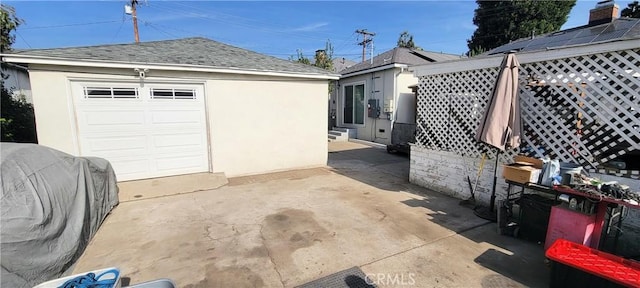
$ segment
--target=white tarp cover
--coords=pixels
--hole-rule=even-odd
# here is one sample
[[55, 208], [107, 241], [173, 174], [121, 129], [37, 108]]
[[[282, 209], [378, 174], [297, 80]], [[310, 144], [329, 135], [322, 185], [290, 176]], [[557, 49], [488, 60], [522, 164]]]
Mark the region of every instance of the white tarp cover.
[[118, 191], [115, 174], [109, 162], [104, 159], [75, 157], [47, 147], [31, 144], [0, 143], [1, 176], [0, 238], [1, 244], [1, 287], [31, 287], [48, 280], [60, 277], [80, 256], [106, 216], [118, 202]]

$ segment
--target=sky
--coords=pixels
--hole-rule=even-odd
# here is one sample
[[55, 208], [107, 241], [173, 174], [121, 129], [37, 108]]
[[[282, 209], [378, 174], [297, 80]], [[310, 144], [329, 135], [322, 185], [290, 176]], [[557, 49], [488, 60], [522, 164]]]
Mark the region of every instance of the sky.
[[[261, 53], [285, 59], [295, 55], [298, 50], [311, 59], [316, 49], [323, 49], [329, 40], [334, 48], [334, 57], [343, 57], [357, 62], [361, 60], [362, 47], [356, 44], [363, 39], [355, 31], [361, 28], [376, 34], [373, 38], [374, 56], [395, 47], [400, 33], [406, 31], [413, 35], [416, 45], [426, 50], [461, 55], [467, 51], [467, 42], [476, 28], [472, 22], [476, 2], [470, 0], [456, 1], [313, 1], [180, 1], [139, 0], [138, 15], [140, 41], [151, 41], [192, 37], [203, 37]], [[131, 16], [125, 14], [124, 6], [129, 1], [119, 0], [93, 1], [24, 1], [1, 1], [14, 7], [18, 17], [25, 21], [17, 30], [14, 48], [24, 49], [51, 48], [129, 43], [134, 43], [133, 28]], [[587, 24], [590, 9], [594, 8], [597, 1], [578, 0], [563, 28], [571, 28]], [[631, 1], [615, 1], [623, 9]]]

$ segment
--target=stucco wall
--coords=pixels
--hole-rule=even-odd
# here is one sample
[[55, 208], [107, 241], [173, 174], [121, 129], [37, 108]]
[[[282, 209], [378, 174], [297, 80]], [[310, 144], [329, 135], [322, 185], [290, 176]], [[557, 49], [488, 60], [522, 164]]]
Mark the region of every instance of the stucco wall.
[[70, 100], [68, 85], [67, 74], [36, 70], [31, 70], [29, 74], [32, 92], [32, 97], [39, 145], [44, 145], [70, 154], [77, 155], [78, 151], [76, 137], [73, 123], [74, 123], [72, 104]]
[[404, 123], [415, 124], [415, 119], [416, 99], [415, 95], [412, 90], [409, 86], [414, 85], [418, 83], [418, 79], [414, 76], [412, 72], [404, 72], [398, 75], [397, 81], [397, 85], [396, 114], [394, 118], [396, 122], [400, 123]]
[[[214, 172], [224, 172], [229, 176], [253, 174], [307, 167], [326, 166], [327, 156], [326, 132], [327, 126], [327, 81], [276, 77], [186, 72], [182, 73], [159, 71], [150, 71], [145, 81], [152, 82], [183, 82], [204, 84], [209, 128], [209, 138]], [[76, 156], [79, 152], [76, 136], [75, 114], [69, 84], [69, 79], [139, 82], [130, 69], [108, 69], [65, 67], [55, 67], [31, 65], [30, 76], [39, 143]]]
[[[340, 79], [340, 88], [336, 103], [338, 117], [337, 126], [357, 129], [357, 138], [364, 140], [376, 142], [384, 144], [391, 144], [392, 122], [399, 115], [393, 114], [389, 115], [385, 113], [383, 109], [386, 100], [390, 99], [394, 100], [394, 111], [397, 109], [399, 104], [407, 104], [407, 101], [400, 101], [400, 93], [411, 93], [411, 89], [408, 88], [409, 85], [416, 84], [417, 80], [412, 73], [407, 72], [401, 73], [401, 68], [394, 68]], [[365, 106], [369, 99], [378, 99], [380, 107], [380, 116], [376, 118], [365, 117], [364, 125], [345, 124], [342, 118], [344, 104], [343, 93], [343, 86], [359, 82], [365, 82]]]
[[206, 87], [208, 96], [211, 140], [214, 172], [224, 172], [230, 176], [303, 167], [326, 165], [327, 157], [327, 81], [243, 81], [209, 80]]

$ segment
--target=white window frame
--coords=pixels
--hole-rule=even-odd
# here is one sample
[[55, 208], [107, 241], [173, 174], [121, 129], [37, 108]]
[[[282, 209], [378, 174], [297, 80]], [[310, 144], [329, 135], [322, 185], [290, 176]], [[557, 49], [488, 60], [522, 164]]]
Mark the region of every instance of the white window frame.
[[[367, 89], [366, 81], [357, 81], [345, 83], [340, 85], [341, 93], [340, 105], [340, 109], [339, 114], [340, 112], [341, 125], [347, 126], [360, 127], [365, 127], [368, 115], [367, 110], [367, 102], [368, 98], [366, 93]], [[345, 121], [344, 112], [346, 107], [345, 103], [346, 99], [346, 89], [349, 85], [354, 87], [359, 85], [363, 85], [363, 119], [362, 124], [356, 123], [346, 123]], [[355, 106], [354, 104], [353, 116], [353, 120], [355, 120]]]

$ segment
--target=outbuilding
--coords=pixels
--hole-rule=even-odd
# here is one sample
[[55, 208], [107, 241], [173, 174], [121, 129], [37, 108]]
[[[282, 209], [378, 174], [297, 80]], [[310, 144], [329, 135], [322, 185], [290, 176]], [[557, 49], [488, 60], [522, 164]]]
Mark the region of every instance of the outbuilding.
[[329, 80], [339, 78], [328, 71], [264, 55], [203, 38], [182, 39], [115, 45], [15, 51], [2, 55], [3, 61], [28, 66], [39, 143], [73, 155], [103, 157], [111, 162], [120, 181], [205, 172], [224, 172], [228, 177], [326, 165], [327, 158], [326, 117]]

